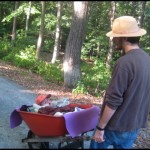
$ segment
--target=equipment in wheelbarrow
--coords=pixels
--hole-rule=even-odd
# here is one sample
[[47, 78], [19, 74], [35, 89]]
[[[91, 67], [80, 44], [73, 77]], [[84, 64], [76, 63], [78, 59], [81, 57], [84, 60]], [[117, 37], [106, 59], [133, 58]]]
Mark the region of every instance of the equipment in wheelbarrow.
[[[26, 123], [30, 130], [29, 131], [27, 138], [23, 140], [23, 141], [28, 143], [29, 147], [29, 148], [33, 148], [33, 145], [39, 145], [39, 148], [49, 147], [49, 143], [52, 139], [56, 138], [60, 140], [60, 142], [58, 145], [59, 148], [66, 147], [79, 146], [83, 149], [83, 135], [87, 132], [94, 129], [97, 125], [100, 108], [96, 106], [92, 105], [78, 104], [74, 104], [72, 103], [68, 106], [73, 107], [77, 106], [84, 109], [78, 112], [71, 112], [67, 113], [62, 116], [56, 117], [51, 115], [39, 114], [34, 112], [30, 112], [19, 110], [21, 109], [16, 109], [16, 113], [17, 111], [21, 117], [25, 123]], [[64, 140], [67, 144], [66, 146], [62, 146], [64, 142]]]

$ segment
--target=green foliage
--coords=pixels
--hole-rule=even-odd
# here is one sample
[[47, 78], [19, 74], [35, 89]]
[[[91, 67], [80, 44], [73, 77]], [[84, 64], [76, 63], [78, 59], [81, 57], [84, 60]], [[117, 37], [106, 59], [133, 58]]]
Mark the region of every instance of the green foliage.
[[43, 61], [39, 61], [36, 65], [36, 73], [37, 73], [43, 76], [45, 80], [53, 82], [62, 83], [63, 79], [63, 75], [61, 71], [61, 67], [60, 69], [59, 65], [47, 63]]
[[57, 23], [56, 16], [53, 14], [46, 14], [45, 17], [45, 27], [47, 30], [53, 32], [51, 31], [55, 31], [56, 27], [56, 21]]
[[3, 41], [1, 38], [0, 47], [0, 59], [1, 59], [6, 56], [10, 53], [12, 49], [11, 48], [11, 44], [9, 40], [8, 41], [8, 36], [6, 35], [4, 35]]
[[111, 73], [109, 69], [106, 68], [105, 63], [97, 59], [96, 59], [94, 63], [93, 71], [94, 71], [97, 73], [93, 75], [95, 76], [93, 77], [97, 83], [97, 88], [98, 88], [103, 91], [104, 90], [107, 88], [108, 84], [108, 82], [110, 78]]
[[[36, 45], [37, 39], [35, 39], [35, 36], [29, 35], [31, 36], [26, 36], [26, 32], [22, 29], [18, 30], [17, 31], [17, 38], [16, 39], [17, 47], [21, 47], [19, 46], [24, 47], [26, 47], [28, 45]], [[30, 31], [27, 32], [30, 34]], [[31, 33], [32, 35], [32, 32]]]
[[87, 26], [87, 31], [85, 41], [83, 45], [82, 51], [82, 55], [86, 56], [84, 57], [91, 56], [101, 56], [99, 55], [104, 54], [106, 53], [101, 53], [101, 49], [105, 50], [105, 52], [108, 46], [108, 42], [107, 39], [109, 39], [105, 36], [106, 34], [106, 32], [110, 30], [110, 26], [109, 22], [110, 22], [108, 17], [108, 13], [110, 10], [110, 2], [101, 2], [95, 1], [97, 2], [92, 2], [91, 8], [90, 11], [89, 20]]
[[17, 48], [12, 50], [7, 56], [3, 58], [3, 60], [8, 61], [12, 63], [18, 67], [26, 68], [29, 69], [31, 65], [32, 66], [34, 64], [35, 60], [35, 50], [34, 52], [35, 46], [29, 46], [24, 49], [26, 50], [22, 49], [18, 50]]
[[11, 62], [13, 64], [18, 67], [25, 68], [31, 71], [32, 72], [36, 73], [40, 75], [46, 80], [53, 82], [60, 83], [62, 83], [63, 79], [63, 75], [60, 68], [59, 64], [53, 64], [47, 63], [43, 61], [39, 60], [36, 60], [35, 55], [35, 46], [29, 46], [24, 49], [21, 50], [15, 49], [5, 57], [4, 56], [3, 60]]
[[88, 92], [83, 82], [84, 81], [78, 81], [76, 88], [75, 87], [72, 91], [72, 93], [77, 94], [88, 94]]
[[[26, 3], [24, 3], [21, 5], [14, 11], [9, 15], [5, 17], [2, 21], [2, 22], [6, 22], [4, 21], [9, 22], [14, 16], [18, 16], [23, 13], [27, 14], [27, 11], [29, 6], [28, 5], [30, 4]], [[31, 14], [38, 14], [36, 13], [40, 14], [40, 13], [34, 6], [32, 7], [31, 8]]]
[[146, 17], [150, 17], [150, 6], [147, 6], [145, 10], [145, 15]]
[[106, 68], [104, 62], [100, 60], [96, 58], [95, 58], [93, 63], [87, 62], [88, 61], [83, 61], [81, 66], [82, 70], [82, 81], [79, 81], [76, 88], [74, 90], [73, 88], [73, 93], [80, 94], [78, 93], [82, 93], [86, 94], [89, 93], [93, 95], [100, 96], [103, 92], [107, 88], [110, 77], [111, 71]]

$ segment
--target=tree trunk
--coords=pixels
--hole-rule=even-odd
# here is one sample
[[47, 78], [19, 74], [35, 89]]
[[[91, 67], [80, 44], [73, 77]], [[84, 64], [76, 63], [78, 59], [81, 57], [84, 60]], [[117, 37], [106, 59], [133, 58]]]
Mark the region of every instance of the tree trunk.
[[[12, 35], [12, 41], [14, 44], [14, 42], [16, 38], [16, 30], [17, 20], [17, 16], [15, 15], [13, 20], [13, 24]], [[18, 7], [18, 3], [20, 2], [16, 1], [15, 2], [15, 11]]]
[[[109, 47], [106, 59], [106, 67], [109, 68], [110, 68], [110, 63], [112, 59], [113, 49], [113, 43], [111, 39], [109, 39]], [[110, 16], [111, 28], [115, 17], [116, 6], [116, 2], [115, 1], [111, 1], [111, 8], [112, 8], [110, 12]]]
[[142, 11], [140, 18], [140, 27], [143, 27], [144, 18], [145, 16], [144, 17], [144, 13], [146, 6], [146, 2], [148, 1], [141, 1], [142, 5], [142, 6], [141, 10], [142, 8], [141, 13]]
[[81, 50], [84, 38], [85, 38], [85, 30], [87, 22], [88, 6], [88, 1], [74, 1], [74, 8], [72, 24], [70, 30], [66, 45], [64, 61], [63, 65], [64, 71], [64, 83], [65, 87], [71, 88], [71, 89], [75, 87], [76, 86], [78, 81], [81, 80], [81, 68], [80, 64]]
[[44, 40], [44, 28], [45, 14], [46, 7], [45, 2], [47, 1], [41, 1], [42, 7], [41, 20], [41, 24], [39, 34], [37, 45], [36, 56], [37, 59], [40, 59], [40, 52], [41, 52]]
[[131, 12], [130, 16], [131, 15], [136, 18], [136, 11], [138, 6], [138, 2], [136, 1], [131, 1], [132, 8]]
[[29, 1], [29, 5], [26, 19], [26, 24], [25, 31], [27, 32], [29, 28], [29, 19], [31, 11], [31, 1]]
[[51, 63], [55, 63], [55, 62], [57, 59], [59, 55], [60, 43], [60, 27], [61, 13], [61, 8], [62, 2], [60, 1], [58, 1], [57, 6], [57, 21], [56, 28], [55, 41], [53, 53], [53, 57], [52, 58]]
[[[125, 1], [124, 3], [126, 3], [126, 8], [129, 8], [129, 1]], [[129, 15], [129, 9], [126, 9], [126, 14]]]

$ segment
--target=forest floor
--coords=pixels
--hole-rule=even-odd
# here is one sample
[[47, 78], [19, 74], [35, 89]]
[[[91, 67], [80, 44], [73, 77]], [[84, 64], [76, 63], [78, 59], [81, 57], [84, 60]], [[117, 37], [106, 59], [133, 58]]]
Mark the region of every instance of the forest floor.
[[[56, 84], [45, 81], [42, 77], [29, 71], [25, 69], [18, 68], [7, 63], [1, 60], [0, 61], [0, 76], [5, 76], [19, 84], [27, 88], [32, 91], [36, 94], [50, 94], [55, 97], [60, 98], [67, 97], [72, 102], [79, 103], [83, 103], [96, 105], [100, 106], [102, 103], [103, 98], [98, 98], [91, 95], [78, 94], [78, 95], [73, 94], [69, 89], [63, 88], [65, 87], [61, 85], [61, 86]], [[146, 149], [150, 148], [150, 119], [149, 117], [148, 126], [148, 127], [144, 129], [141, 129], [137, 138], [135, 142], [134, 147], [136, 149], [142, 149], [146, 148]]]

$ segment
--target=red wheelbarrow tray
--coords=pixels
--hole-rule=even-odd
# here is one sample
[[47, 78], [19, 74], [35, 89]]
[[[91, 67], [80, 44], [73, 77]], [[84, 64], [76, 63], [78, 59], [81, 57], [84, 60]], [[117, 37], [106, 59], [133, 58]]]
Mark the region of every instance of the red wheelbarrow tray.
[[78, 104], [72, 103], [68, 105], [71, 107], [78, 107], [83, 108], [83, 110], [76, 112], [71, 112], [67, 113], [62, 116], [57, 116], [41, 114], [33, 112], [29, 112], [17, 110], [24, 121], [32, 132], [36, 135], [41, 137], [54, 136], [66, 136], [64, 135], [69, 134], [73, 137], [74, 137], [81, 133], [86, 132], [95, 128], [97, 124], [100, 110], [101, 109], [97, 106], [92, 105], [88, 104]]

